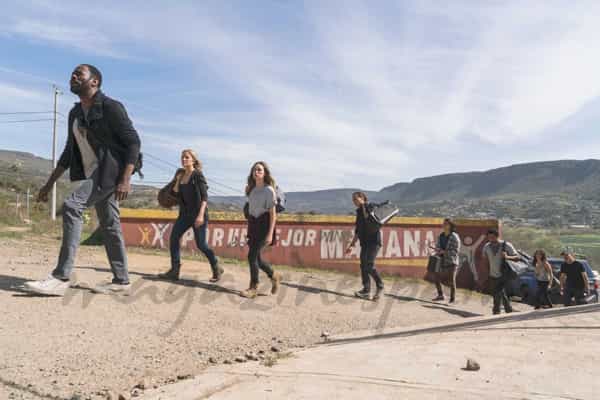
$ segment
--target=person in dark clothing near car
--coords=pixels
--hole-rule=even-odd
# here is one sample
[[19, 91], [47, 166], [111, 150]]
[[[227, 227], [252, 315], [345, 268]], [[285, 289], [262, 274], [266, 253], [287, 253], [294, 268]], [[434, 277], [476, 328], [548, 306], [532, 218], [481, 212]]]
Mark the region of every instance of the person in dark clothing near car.
[[371, 281], [371, 277], [376, 285], [376, 292], [371, 300], [378, 301], [384, 289], [383, 281], [375, 267], [375, 260], [382, 243], [381, 231], [379, 225], [374, 222], [369, 220], [369, 214], [372, 210], [372, 206], [368, 201], [367, 195], [362, 192], [355, 192], [352, 196], [353, 203], [357, 208], [356, 212], [355, 233], [353, 238], [346, 251], [347, 254], [351, 253], [352, 249], [359, 240], [361, 249], [360, 256], [360, 265], [363, 289], [354, 293], [358, 298], [369, 299], [370, 295]]
[[561, 294], [563, 297], [563, 302], [565, 306], [571, 306], [574, 298], [576, 305], [584, 304], [586, 303], [585, 298], [589, 285], [587, 274], [585, 268], [580, 262], [575, 260], [574, 253], [570, 250], [565, 250], [560, 255], [564, 257], [564, 261], [561, 266], [560, 275]]
[[218, 264], [218, 260], [213, 251], [208, 245], [206, 238], [209, 218], [207, 205], [208, 197], [208, 185], [202, 171], [202, 165], [195, 152], [190, 149], [184, 149], [181, 154], [182, 168], [177, 170], [173, 190], [176, 194], [179, 205], [179, 214], [171, 232], [170, 241], [171, 269], [165, 273], [159, 274], [160, 279], [179, 280], [181, 261], [180, 254], [181, 250], [180, 239], [188, 229], [192, 228], [197, 247], [207, 258], [210, 264], [212, 272], [211, 283], [219, 281], [224, 271]]
[[459, 255], [461, 243], [460, 237], [456, 231], [456, 227], [450, 218], [446, 218], [443, 222], [443, 231], [440, 233], [435, 251], [441, 259], [440, 271], [435, 272], [435, 282], [437, 290], [437, 297], [432, 301], [442, 301], [445, 299], [442, 286], [442, 281], [446, 279], [450, 281], [451, 290], [450, 295], [450, 303], [454, 303], [456, 290], [456, 275], [459, 263]]
[[95, 287], [94, 291], [101, 293], [122, 292], [130, 289], [125, 245], [120, 224], [119, 201], [125, 200], [131, 191], [130, 177], [140, 166], [140, 139], [122, 104], [108, 97], [101, 91], [102, 75], [98, 69], [88, 64], [81, 64], [71, 73], [70, 90], [81, 99], [71, 110], [68, 117], [68, 135], [66, 145], [56, 167], [45, 185], [40, 189], [37, 199], [45, 202], [54, 184], [68, 168], [71, 181], [81, 181], [79, 187], [65, 200], [62, 208], [63, 226], [63, 238], [57, 265], [48, 278], [40, 281], [27, 282], [25, 286], [29, 291], [49, 295], [62, 295], [70, 285], [69, 281], [80, 240], [83, 221], [82, 215], [85, 209], [94, 206], [98, 216], [104, 243], [113, 275], [112, 281]]
[[544, 306], [552, 308], [552, 302], [549, 293], [549, 289], [552, 285], [554, 278], [552, 268], [550, 264], [547, 260], [546, 254], [544, 250], [536, 250], [533, 257], [533, 262], [535, 269], [535, 275], [537, 283], [537, 291], [535, 301], [535, 309], [539, 309]]
[[499, 233], [497, 229], [490, 229], [487, 233], [487, 242], [483, 249], [483, 255], [489, 266], [489, 276], [490, 286], [493, 297], [493, 314], [499, 314], [501, 302], [503, 304], [506, 313], [511, 313], [513, 310], [510, 300], [506, 292], [506, 286], [508, 281], [503, 270], [503, 266], [504, 260], [511, 260], [515, 261], [521, 258], [512, 244], [506, 241], [499, 240]]

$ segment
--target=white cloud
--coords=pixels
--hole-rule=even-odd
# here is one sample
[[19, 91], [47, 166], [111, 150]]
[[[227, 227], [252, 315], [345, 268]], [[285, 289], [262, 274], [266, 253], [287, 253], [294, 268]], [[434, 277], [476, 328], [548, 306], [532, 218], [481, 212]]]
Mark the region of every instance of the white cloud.
[[6, 102], [6, 104], [11, 103], [15, 101], [34, 101], [38, 103], [45, 97], [44, 94], [38, 91], [21, 87], [18, 87], [6, 82], [0, 82], [0, 101]]
[[[470, 169], [469, 156], [461, 153], [456, 143], [474, 138], [477, 146], [495, 146], [505, 150], [519, 143], [541, 141], [556, 126], [579, 112], [586, 104], [600, 96], [600, 53], [594, 51], [600, 32], [600, 2], [547, 2], [543, 5], [529, 2], [405, 2], [398, 4], [345, 1], [341, 3], [310, 2], [303, 5], [287, 5], [296, 18], [275, 14], [284, 11], [281, 5], [265, 11], [261, 18], [271, 18], [274, 26], [256, 24], [251, 15], [237, 16], [235, 7], [225, 9], [213, 3], [202, 7], [178, 3], [166, 7], [160, 2], [127, 2], [114, 7], [91, 3], [84, 10], [72, 8], [68, 3], [54, 4], [38, 2], [39, 9], [52, 10], [52, 25], [41, 24], [40, 15], [24, 12], [12, 24], [11, 33], [110, 57], [133, 57], [146, 51], [161, 55], [154, 64], [184, 63], [190, 68], [178, 78], [190, 86], [186, 94], [202, 88], [206, 77], [227, 82], [232, 97], [239, 97], [252, 104], [251, 110], [239, 106], [219, 111], [180, 112], [157, 92], [160, 100], [131, 106], [141, 111], [137, 118], [147, 141], [146, 146], [176, 151], [183, 146], [198, 146], [231, 180], [244, 175], [250, 161], [263, 158], [272, 161], [295, 189], [336, 186], [362, 186], [373, 189], [403, 179], [440, 171], [448, 166], [425, 159], [432, 149], [439, 148], [459, 159], [456, 170]], [[279, 22], [289, 17], [289, 28], [284, 30]], [[172, 100], [177, 93], [167, 93]]]

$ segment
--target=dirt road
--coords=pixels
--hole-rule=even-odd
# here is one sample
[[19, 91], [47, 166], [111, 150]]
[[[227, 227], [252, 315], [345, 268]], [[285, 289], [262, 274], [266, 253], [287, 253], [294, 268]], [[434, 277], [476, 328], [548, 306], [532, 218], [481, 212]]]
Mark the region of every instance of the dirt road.
[[[0, 399], [106, 399], [109, 392], [129, 394], [137, 383], [152, 387], [194, 376], [213, 364], [232, 362], [250, 352], [269, 354], [309, 346], [322, 341], [321, 333], [337, 334], [359, 330], [407, 326], [435, 322], [459, 320], [466, 317], [491, 312], [489, 298], [459, 290], [457, 305], [450, 307], [430, 303], [435, 290], [431, 285], [413, 280], [386, 280], [386, 294], [378, 304], [357, 299], [351, 294], [360, 287], [359, 277], [321, 271], [279, 270], [285, 275], [282, 289], [277, 296], [264, 295], [250, 301], [239, 297], [239, 290], [245, 289], [249, 279], [246, 264], [225, 263], [226, 275], [218, 285], [208, 284], [209, 266], [202, 261], [185, 261], [183, 268], [183, 280], [177, 284], [156, 280], [155, 274], [168, 269], [168, 256], [130, 251], [129, 260], [133, 288], [130, 296], [95, 295], [85, 288], [111, 277], [103, 249], [99, 247], [81, 247], [73, 279], [79, 286], [69, 290], [64, 298], [31, 295], [20, 288], [25, 281], [45, 277], [52, 270], [57, 257], [59, 244], [58, 240], [0, 238], [0, 300], [2, 307], [0, 318]], [[262, 291], [267, 292], [271, 286], [265, 276], [261, 275]]]

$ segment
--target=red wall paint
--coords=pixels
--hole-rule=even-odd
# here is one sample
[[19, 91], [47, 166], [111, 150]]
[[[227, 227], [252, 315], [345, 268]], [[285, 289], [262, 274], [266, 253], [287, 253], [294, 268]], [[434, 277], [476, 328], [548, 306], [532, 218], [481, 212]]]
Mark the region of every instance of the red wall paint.
[[[284, 221], [277, 224], [278, 246], [264, 250], [264, 258], [272, 263], [277, 264], [355, 272], [359, 273], [359, 245], [349, 256], [343, 253], [352, 237], [353, 224], [341, 222], [292, 222]], [[441, 230], [441, 225], [433, 224], [406, 224], [390, 223], [382, 229], [383, 244], [376, 261], [376, 267], [383, 273], [400, 276], [420, 278], [427, 278], [426, 264], [430, 253], [429, 246], [434, 244]], [[498, 221], [467, 220], [456, 227], [462, 242], [460, 255], [461, 265], [457, 280], [459, 287], [474, 288], [476, 279], [481, 283], [487, 281], [487, 266], [483, 266], [481, 252], [487, 230], [492, 227], [498, 228]], [[173, 220], [146, 218], [122, 218], [122, 224], [126, 245], [154, 248], [168, 249]], [[208, 243], [218, 256], [246, 261], [247, 250], [245, 246], [246, 224], [238, 220], [210, 221], [208, 232]], [[197, 253], [192, 230], [183, 235], [181, 243], [182, 248]]]

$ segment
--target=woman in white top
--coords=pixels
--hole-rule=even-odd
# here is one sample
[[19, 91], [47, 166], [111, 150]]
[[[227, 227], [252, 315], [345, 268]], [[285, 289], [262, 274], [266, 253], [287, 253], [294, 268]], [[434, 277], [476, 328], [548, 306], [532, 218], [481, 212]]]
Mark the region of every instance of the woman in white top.
[[535, 301], [535, 309], [540, 309], [543, 305], [546, 307], [552, 308], [552, 303], [549, 294], [549, 289], [552, 285], [553, 280], [554, 280], [552, 268], [550, 264], [547, 260], [546, 254], [544, 250], [537, 250], [534, 254], [533, 263], [535, 267], [535, 274], [537, 282], [537, 291]]
[[268, 166], [264, 161], [257, 161], [252, 167], [249, 174], [245, 191], [248, 198], [248, 244], [249, 248], [248, 259], [250, 270], [250, 281], [249, 288], [241, 293], [243, 297], [256, 298], [259, 279], [259, 269], [263, 270], [272, 281], [272, 294], [277, 293], [280, 281], [280, 275], [273, 271], [272, 267], [261, 258], [261, 251], [268, 246], [274, 245], [275, 241], [276, 208], [277, 202], [275, 187], [275, 182]]

